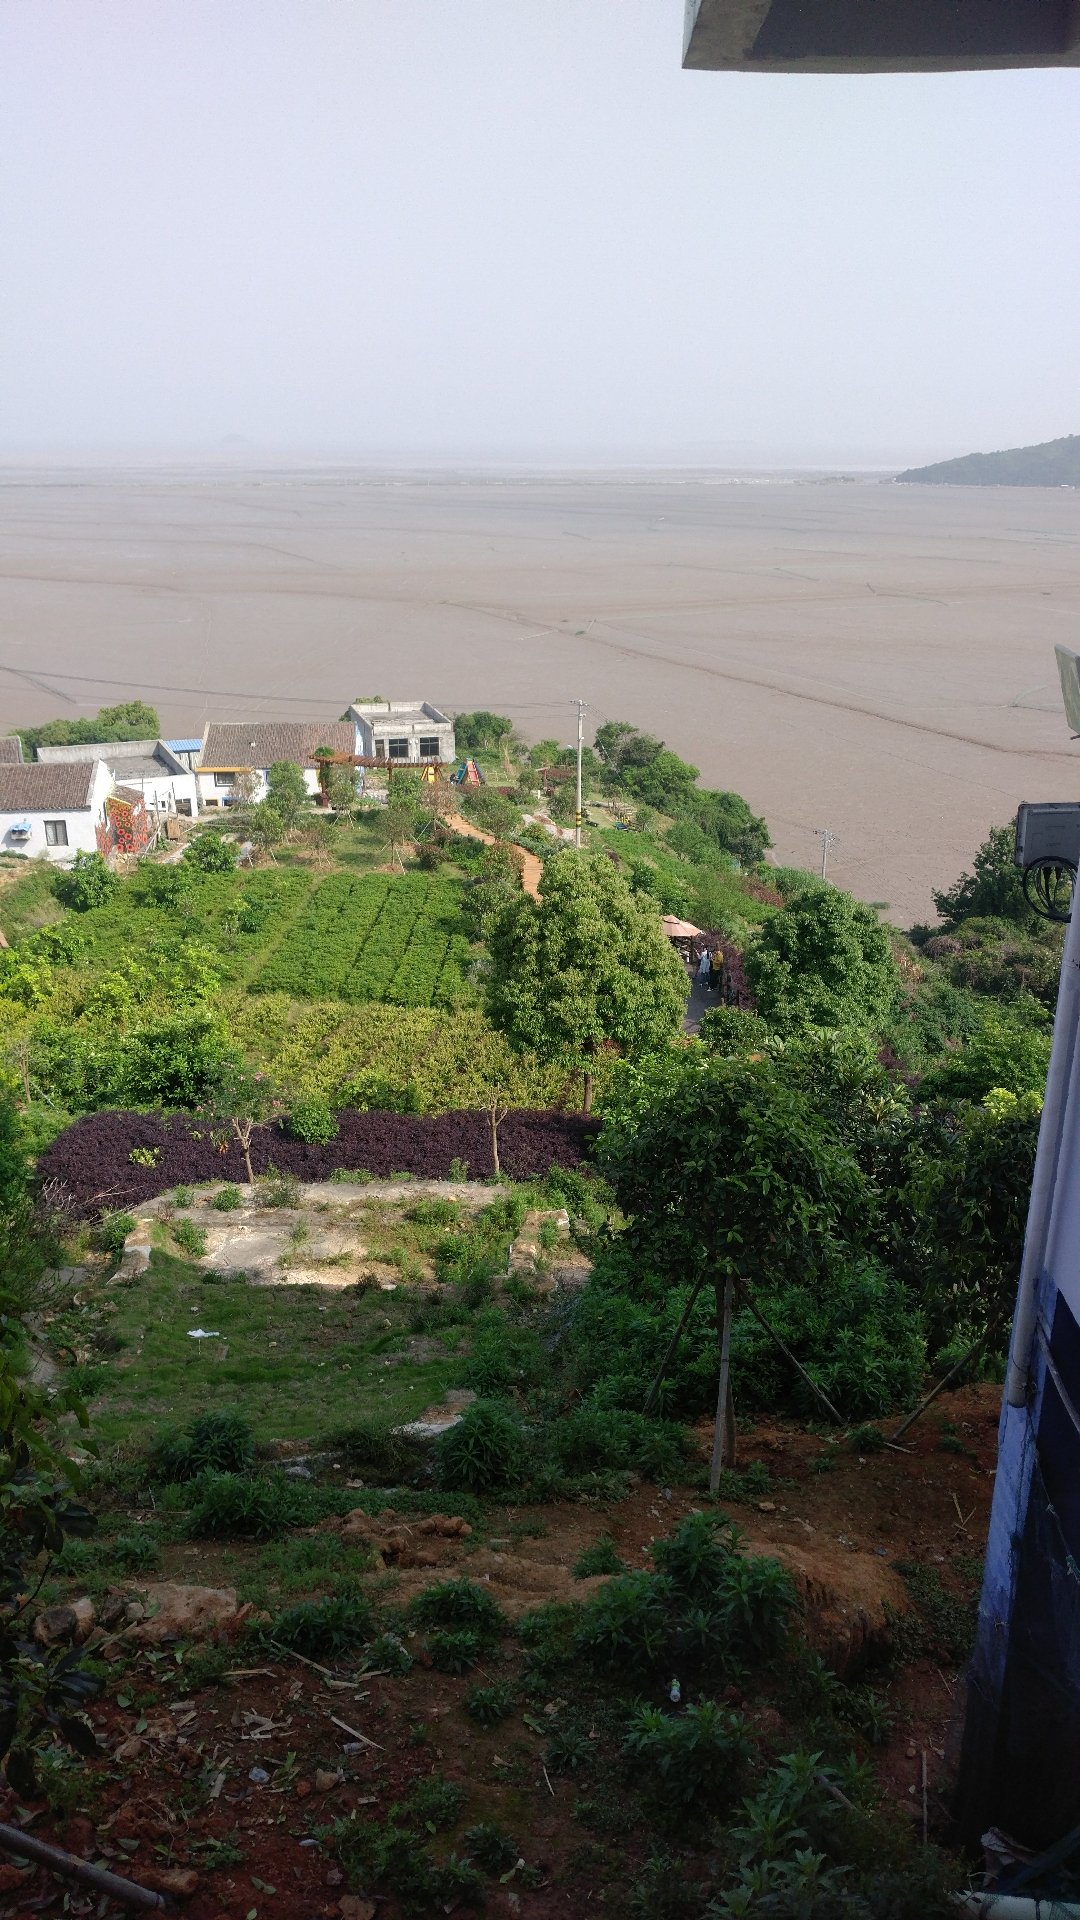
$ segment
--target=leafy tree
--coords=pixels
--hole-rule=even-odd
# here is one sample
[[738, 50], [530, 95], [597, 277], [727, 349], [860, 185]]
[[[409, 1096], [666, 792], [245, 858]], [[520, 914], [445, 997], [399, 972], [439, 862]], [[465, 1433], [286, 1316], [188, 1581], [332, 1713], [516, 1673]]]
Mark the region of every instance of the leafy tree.
[[562, 850], [545, 861], [538, 901], [522, 894], [498, 918], [490, 933], [489, 1005], [492, 1019], [519, 1051], [532, 1050], [544, 1059], [561, 1061], [583, 1073], [585, 1111], [592, 1105], [592, 1065], [600, 1049], [611, 1046], [633, 1056], [662, 1046], [681, 1029], [687, 990], [682, 966], [663, 935], [652, 905], [635, 897], [609, 860]]
[[280, 812], [272, 800], [268, 798], [252, 809], [247, 824], [247, 834], [254, 847], [273, 861], [275, 848], [281, 845], [285, 837], [285, 825]]
[[101, 708], [93, 718], [79, 719], [59, 719], [19, 731], [27, 757], [32, 757], [38, 745], [66, 745], [157, 738], [160, 733], [160, 722], [157, 710], [139, 700]]
[[972, 872], [963, 874], [951, 888], [933, 894], [935, 906], [942, 919], [953, 925], [972, 917], [991, 917], [1005, 919], [1023, 925], [1030, 924], [1033, 916], [1024, 896], [1021, 873], [1013, 861], [1014, 829], [1011, 825], [992, 828], [974, 858]]
[[464, 791], [461, 800], [461, 808], [466, 817], [497, 837], [508, 838], [519, 824], [519, 813], [510, 800], [495, 790], [483, 787]]
[[547, 738], [536, 743], [529, 748], [528, 761], [530, 766], [537, 769], [553, 767], [561, 762], [562, 749], [559, 742], [553, 738]]
[[469, 754], [484, 751], [497, 751], [504, 741], [508, 741], [513, 731], [513, 725], [510, 719], [485, 710], [477, 710], [457, 715], [454, 721], [455, 744], [459, 752]]
[[[868, 1237], [875, 1214], [874, 1192], [848, 1148], [798, 1088], [769, 1059], [722, 1059], [697, 1046], [619, 1068], [605, 1106], [597, 1156], [628, 1219], [629, 1249], [642, 1274], [670, 1285], [692, 1284], [687, 1316], [699, 1289], [710, 1280], [715, 1291], [717, 1326], [728, 1326], [735, 1303], [745, 1298], [760, 1315], [755, 1296], [789, 1283], [816, 1291], [829, 1287], [833, 1266]], [[711, 1482], [715, 1490], [722, 1458], [721, 1423], [726, 1422], [730, 1457], [734, 1457], [734, 1407], [720, 1395]]]
[[1041, 1099], [1045, 1086], [1052, 1038], [1051, 1025], [1036, 1002], [1034, 1017], [1017, 1017], [991, 1011], [982, 1028], [963, 1047], [946, 1052], [928, 1070], [919, 1084], [919, 1102], [937, 1099], [953, 1107], [964, 1101], [980, 1102], [996, 1088], [1014, 1095], [1035, 1094]]
[[465, 916], [471, 931], [482, 940], [502, 913], [515, 902], [521, 891], [524, 859], [520, 850], [507, 842], [497, 840], [492, 844], [484, 846], [475, 880], [467, 889], [462, 903]]
[[212, 1135], [224, 1146], [232, 1139], [240, 1146], [248, 1181], [253, 1184], [255, 1178], [251, 1158], [251, 1146], [255, 1129], [267, 1123], [280, 1109], [281, 1103], [269, 1078], [234, 1059], [230, 1061], [220, 1076], [210, 1099], [201, 1113]]
[[[709, 856], [714, 857], [717, 849], [729, 853], [745, 868], [760, 862], [772, 841], [764, 820], [755, 815], [742, 797], [732, 792], [694, 788], [680, 805], [680, 829], [693, 825], [699, 828], [709, 849]], [[675, 844], [669, 833], [669, 842]]]
[[279, 816], [286, 834], [294, 830], [311, 806], [311, 797], [308, 792], [303, 770], [291, 761], [281, 761], [273, 764], [268, 770], [266, 799]]
[[695, 1046], [620, 1065], [605, 1100], [597, 1158], [629, 1219], [628, 1234], [642, 1271], [672, 1284], [731, 1270], [740, 1281], [774, 1285], [795, 1279], [823, 1281], [838, 1246], [862, 1244], [873, 1222], [874, 1196], [850, 1148], [779, 1064], [769, 1058], [719, 1057]]
[[209, 830], [199, 834], [189, 842], [184, 851], [183, 861], [201, 873], [221, 873], [235, 871], [236, 849], [232, 844], [226, 842], [217, 830]]
[[327, 805], [336, 812], [348, 814], [354, 810], [357, 803], [356, 770], [351, 766], [338, 763], [327, 765], [324, 776], [324, 789]]
[[390, 861], [403, 869], [405, 853], [415, 845], [425, 823], [420, 806], [415, 782], [395, 776], [391, 782], [386, 805], [380, 811], [377, 818], [377, 832], [387, 851]]
[[646, 764], [624, 763], [622, 770], [622, 785], [638, 800], [660, 811], [670, 814], [679, 813], [687, 807], [693, 795], [699, 771], [667, 748], [661, 748]]
[[1016, 1097], [1006, 1094], [952, 1112], [939, 1106], [916, 1112], [900, 1164], [899, 1182], [890, 1199], [897, 1264], [926, 1306], [932, 1351], [959, 1338], [975, 1339], [991, 1324], [1004, 1323], [1012, 1305], [1019, 1273], [1040, 1120], [1040, 1099], [1032, 1094]]
[[784, 1033], [808, 1026], [834, 1028], [849, 1025], [879, 1028], [895, 1003], [900, 982], [889, 938], [873, 910], [835, 888], [797, 896], [761, 928], [745, 957], [746, 973], [760, 1012], [772, 1029]]
[[221, 1081], [231, 1061], [227, 1039], [209, 1014], [184, 1012], [143, 1024], [127, 1034], [111, 1054], [111, 1071], [106, 1079], [113, 1097], [99, 1104], [171, 1110], [196, 1108]]
[[103, 905], [115, 895], [119, 886], [118, 878], [108, 866], [100, 854], [80, 851], [75, 854], [72, 871], [58, 884], [58, 890], [67, 905], [77, 911], [82, 912]]

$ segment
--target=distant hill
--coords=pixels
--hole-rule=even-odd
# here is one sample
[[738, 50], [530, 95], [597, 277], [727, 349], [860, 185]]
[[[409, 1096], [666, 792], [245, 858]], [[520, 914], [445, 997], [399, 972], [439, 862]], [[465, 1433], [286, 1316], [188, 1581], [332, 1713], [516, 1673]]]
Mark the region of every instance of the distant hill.
[[899, 482], [983, 486], [1080, 486], [1080, 435], [1073, 435], [1032, 446], [989, 453], [976, 453], [897, 474]]

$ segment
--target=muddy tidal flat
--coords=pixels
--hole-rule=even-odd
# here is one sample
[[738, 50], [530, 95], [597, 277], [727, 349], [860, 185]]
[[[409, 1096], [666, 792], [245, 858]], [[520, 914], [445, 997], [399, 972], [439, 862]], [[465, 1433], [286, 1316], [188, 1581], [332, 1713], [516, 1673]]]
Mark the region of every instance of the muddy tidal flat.
[[932, 916], [931, 892], [961, 871], [990, 824], [1009, 819], [1021, 799], [1071, 799], [1080, 792], [1080, 746], [1071, 747], [1057, 689], [1054, 642], [1080, 648], [1080, 496], [1068, 490], [901, 487], [870, 477], [752, 476], [673, 472], [487, 474], [318, 468], [48, 468], [0, 469], [0, 730], [141, 695], [157, 705], [167, 737], [200, 733], [208, 719], [337, 716], [354, 696], [423, 697], [451, 710], [482, 706], [509, 712], [526, 736], [572, 738], [574, 695], [590, 702], [589, 724], [621, 717], [662, 736], [714, 785], [735, 788], [769, 821], [779, 860], [809, 867], [819, 858], [815, 827], [833, 830], [832, 877], [901, 923]]

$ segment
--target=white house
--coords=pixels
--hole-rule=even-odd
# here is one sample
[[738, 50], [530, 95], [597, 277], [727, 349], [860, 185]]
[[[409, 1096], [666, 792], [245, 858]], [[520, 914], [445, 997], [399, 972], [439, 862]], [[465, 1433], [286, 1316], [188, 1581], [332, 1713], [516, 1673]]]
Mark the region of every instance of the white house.
[[109, 837], [105, 803], [114, 786], [109, 768], [98, 759], [61, 763], [0, 764], [0, 847], [6, 852], [45, 857], [62, 865], [70, 862], [78, 852], [108, 851]]
[[356, 751], [356, 731], [352, 721], [259, 721], [255, 722], [209, 723], [196, 769], [200, 808], [215, 809], [235, 805], [241, 798], [263, 799], [267, 790], [267, 772], [276, 763], [289, 762], [302, 768], [309, 794], [319, 793], [319, 748], [329, 748], [334, 754], [352, 757]]
[[44, 764], [61, 764], [100, 759], [107, 767], [116, 783], [141, 795], [145, 807], [158, 815], [178, 814], [190, 817], [199, 813], [197, 775], [161, 740], [136, 740], [132, 741], [38, 747], [36, 759]]
[[356, 753], [361, 756], [394, 763], [454, 762], [455, 744], [453, 721], [428, 702], [355, 702], [347, 709], [356, 731]]

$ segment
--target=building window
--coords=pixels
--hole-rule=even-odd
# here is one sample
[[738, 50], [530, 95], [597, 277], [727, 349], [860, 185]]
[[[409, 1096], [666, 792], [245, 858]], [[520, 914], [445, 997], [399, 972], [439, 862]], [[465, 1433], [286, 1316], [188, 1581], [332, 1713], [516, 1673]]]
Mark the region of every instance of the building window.
[[231, 788], [234, 783], [235, 776], [232, 771], [220, 772], [214, 773], [214, 783], [216, 787], [227, 787]]
[[391, 738], [388, 743], [389, 756], [390, 760], [407, 760], [409, 756], [409, 740], [405, 738]]
[[426, 760], [436, 760], [440, 758], [440, 741], [438, 736], [421, 736], [419, 743], [420, 758]]
[[45, 820], [44, 825], [47, 846], [68, 846], [68, 834], [66, 822], [61, 820]]
[[374, 744], [375, 750], [375, 759], [385, 759], [385, 741], [382, 739], [377, 739]]

